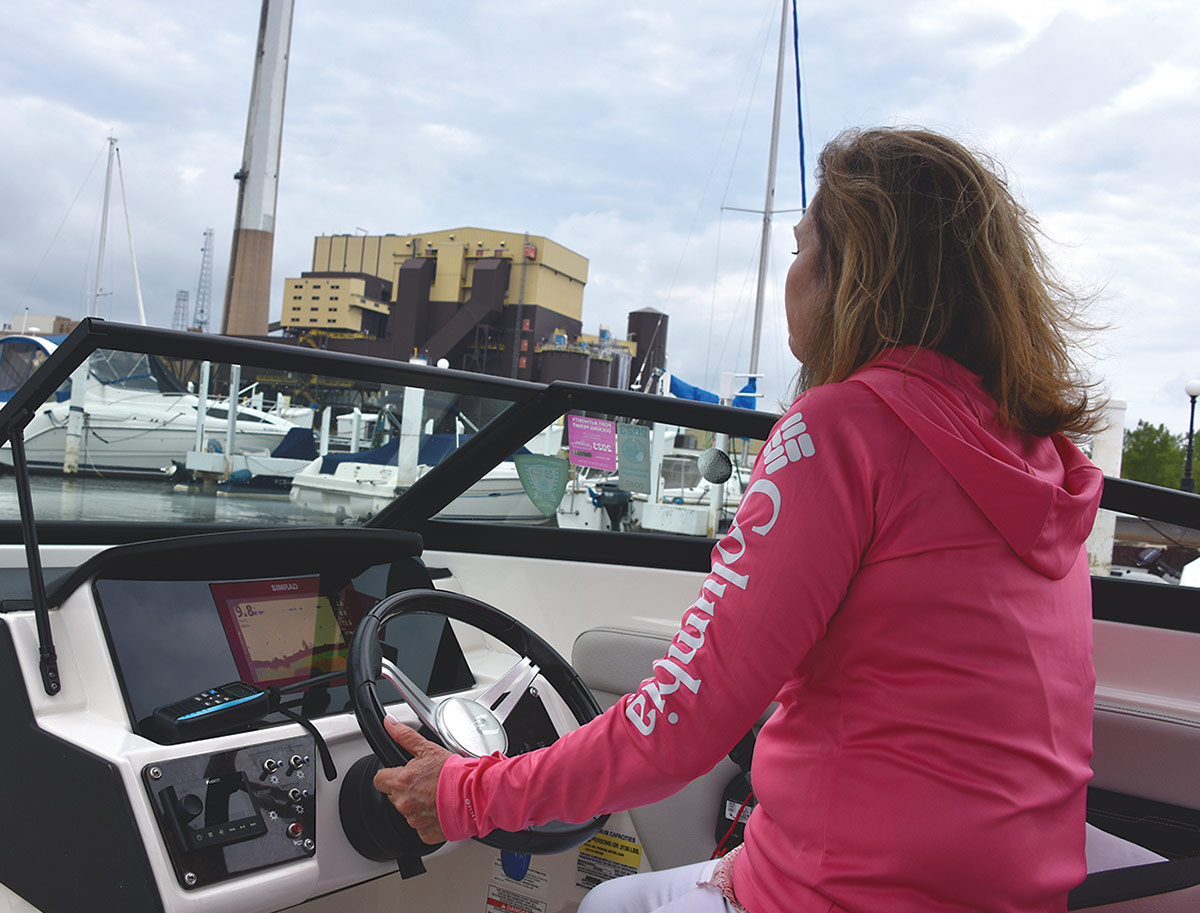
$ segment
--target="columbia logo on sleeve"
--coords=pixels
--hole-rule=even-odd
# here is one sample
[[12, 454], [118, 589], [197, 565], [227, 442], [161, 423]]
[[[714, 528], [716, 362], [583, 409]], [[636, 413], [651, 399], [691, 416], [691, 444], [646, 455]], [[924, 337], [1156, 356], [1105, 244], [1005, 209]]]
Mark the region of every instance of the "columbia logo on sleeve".
[[769, 475], [792, 462], [798, 461], [804, 457], [812, 457], [815, 452], [814, 444], [800, 413], [796, 413], [785, 420], [770, 438], [764, 450], [764, 470]]

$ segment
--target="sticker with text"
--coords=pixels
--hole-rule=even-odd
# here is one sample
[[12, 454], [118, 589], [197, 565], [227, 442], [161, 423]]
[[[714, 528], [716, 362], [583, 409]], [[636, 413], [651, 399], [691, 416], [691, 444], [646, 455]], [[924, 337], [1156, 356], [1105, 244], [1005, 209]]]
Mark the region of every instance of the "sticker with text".
[[571, 464], [580, 467], [590, 467], [605, 471], [616, 471], [617, 439], [615, 422], [576, 415], [568, 415], [568, 459]]
[[[535, 867], [522, 868], [519, 879], [512, 878], [506, 868], [503, 854], [493, 860], [492, 878], [488, 885], [484, 913], [548, 913], [549, 874]], [[524, 854], [507, 854], [511, 856]]]
[[638, 872], [642, 856], [642, 847], [633, 837], [609, 830], [603, 830], [580, 847], [577, 868], [577, 886], [589, 889], [604, 881]]

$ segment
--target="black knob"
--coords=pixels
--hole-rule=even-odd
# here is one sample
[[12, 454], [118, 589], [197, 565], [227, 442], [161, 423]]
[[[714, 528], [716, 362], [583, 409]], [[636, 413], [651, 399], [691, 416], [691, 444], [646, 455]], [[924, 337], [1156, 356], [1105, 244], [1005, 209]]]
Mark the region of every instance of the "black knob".
[[190, 793], [183, 796], [179, 801], [178, 805], [180, 810], [184, 816], [184, 820], [190, 820], [194, 818], [202, 812], [204, 807], [203, 802], [199, 796]]

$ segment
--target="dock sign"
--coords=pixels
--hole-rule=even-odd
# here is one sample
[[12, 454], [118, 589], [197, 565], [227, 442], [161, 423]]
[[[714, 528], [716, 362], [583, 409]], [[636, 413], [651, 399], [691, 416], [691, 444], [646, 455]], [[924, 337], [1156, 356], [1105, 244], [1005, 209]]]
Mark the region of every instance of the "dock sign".
[[628, 491], [649, 494], [651, 489], [650, 441], [648, 427], [620, 421], [617, 426], [618, 458], [618, 484], [620, 488]]
[[580, 467], [593, 467], [602, 471], [615, 471], [617, 467], [617, 445], [616, 424], [612, 421], [576, 415], [568, 415], [568, 459], [571, 464]]

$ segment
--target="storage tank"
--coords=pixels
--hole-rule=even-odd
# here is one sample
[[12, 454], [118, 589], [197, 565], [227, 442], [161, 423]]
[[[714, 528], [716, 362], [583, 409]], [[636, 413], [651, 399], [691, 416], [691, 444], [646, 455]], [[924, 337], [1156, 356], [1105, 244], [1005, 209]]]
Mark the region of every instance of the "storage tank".
[[539, 380], [543, 383], [550, 383], [557, 380], [584, 383], [588, 382], [588, 355], [585, 349], [551, 349], [543, 351], [538, 355], [539, 363]]
[[592, 385], [609, 387], [613, 385], [613, 358], [605, 356], [592, 356], [589, 362], [587, 382]]
[[629, 382], [630, 388], [646, 390], [652, 382], [656, 372], [665, 369], [668, 320], [667, 315], [655, 309], [647, 307], [629, 313], [627, 327], [627, 339], [636, 343], [637, 350], [632, 362]]

